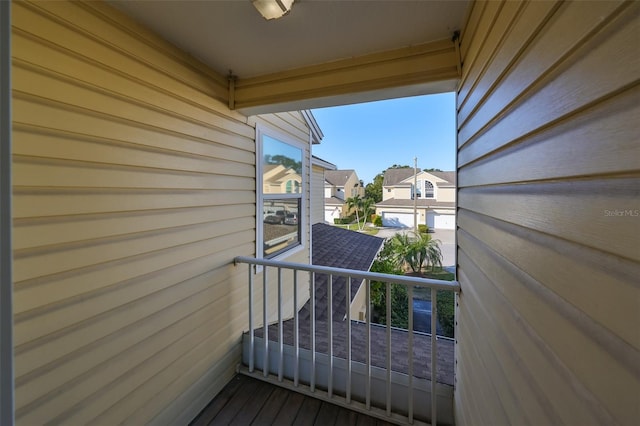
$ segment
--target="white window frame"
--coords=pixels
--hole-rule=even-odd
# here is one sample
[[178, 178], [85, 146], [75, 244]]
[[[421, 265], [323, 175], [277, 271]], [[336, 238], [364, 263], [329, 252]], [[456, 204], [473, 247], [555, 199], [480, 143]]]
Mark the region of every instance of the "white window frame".
[[[421, 182], [423, 182], [424, 190], [424, 192], [422, 192], [423, 196], [423, 198], [428, 199], [436, 199], [436, 185], [431, 181], [427, 179], [425, 179]], [[431, 184], [432, 186], [433, 191], [433, 195], [431, 197], [427, 197], [427, 182]]]
[[[302, 152], [302, 181], [300, 185], [301, 193], [297, 194], [293, 193], [289, 194], [285, 193], [276, 195], [278, 199], [301, 199], [298, 214], [298, 225], [300, 230], [299, 243], [270, 258], [272, 260], [281, 260], [301, 251], [302, 251], [307, 244], [307, 233], [308, 221], [307, 214], [308, 172], [309, 168], [306, 160], [309, 148], [308, 144], [300, 141], [269, 126], [260, 123], [256, 123], [256, 258], [264, 258], [263, 248], [264, 246], [264, 234], [263, 207], [265, 198], [263, 192], [263, 137], [266, 136], [300, 149]], [[263, 268], [258, 266], [255, 272], [260, 272]]]

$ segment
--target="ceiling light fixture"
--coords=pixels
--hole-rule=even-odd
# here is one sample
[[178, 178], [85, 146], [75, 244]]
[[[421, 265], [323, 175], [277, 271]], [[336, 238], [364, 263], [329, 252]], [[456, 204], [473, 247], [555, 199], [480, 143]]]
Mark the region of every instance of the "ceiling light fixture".
[[251, 0], [254, 6], [266, 20], [270, 20], [279, 18], [285, 15], [290, 11], [293, 4], [295, 0]]

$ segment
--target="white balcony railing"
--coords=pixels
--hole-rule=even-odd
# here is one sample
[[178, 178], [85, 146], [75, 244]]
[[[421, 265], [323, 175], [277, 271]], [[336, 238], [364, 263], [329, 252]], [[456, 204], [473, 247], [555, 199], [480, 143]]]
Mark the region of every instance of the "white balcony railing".
[[[438, 400], [444, 394], [437, 383], [438, 341], [445, 341], [452, 346], [454, 341], [436, 335], [438, 290], [460, 292], [458, 282], [418, 278], [244, 257], [236, 257], [234, 262], [248, 264], [248, 341], [242, 356], [248, 366], [248, 373], [255, 374], [256, 369], [261, 370], [264, 378], [283, 383], [285, 379], [292, 380], [292, 388], [299, 388], [301, 382], [306, 383], [308, 392], [318, 395], [317, 386], [323, 388], [324, 399], [392, 422], [413, 424], [416, 406], [425, 412], [432, 425], [436, 424]], [[431, 288], [431, 333], [421, 333], [414, 331], [413, 289], [417, 288]], [[391, 325], [391, 283], [406, 286], [408, 295], [408, 330], [394, 329]], [[310, 341], [307, 349], [301, 347], [298, 283], [300, 273], [308, 273], [310, 298], [308, 302], [309, 320], [307, 335]], [[371, 285], [374, 281], [386, 283], [386, 325], [371, 324]], [[352, 285], [365, 285], [367, 309], [364, 322], [351, 322]], [[392, 368], [392, 333], [405, 333], [407, 338], [407, 358], [400, 374]], [[254, 265], [263, 265], [262, 282], [262, 311], [261, 326], [256, 326], [254, 298]], [[326, 321], [317, 321], [316, 277], [326, 277], [326, 293]], [[385, 347], [385, 365], [381, 367], [372, 365], [372, 326], [378, 337], [384, 331], [385, 343], [376, 345], [374, 349]], [[344, 314], [338, 320], [334, 316], [334, 280], [344, 280]], [[364, 326], [365, 341], [364, 362], [354, 361], [352, 350], [353, 330], [362, 331]], [[293, 318], [284, 319], [283, 292], [283, 271], [291, 271], [292, 300], [287, 301]], [[425, 378], [427, 373], [416, 371], [415, 354], [430, 351], [430, 365], [423, 365], [428, 371], [430, 380], [418, 380], [415, 375]], [[325, 354], [319, 352], [316, 337], [320, 332], [326, 341]], [[267, 305], [272, 291], [278, 292], [271, 299], [277, 301], [277, 308]], [[340, 339], [340, 355], [334, 353], [336, 336]], [[416, 338], [422, 345], [428, 336], [430, 347], [416, 347]], [[283, 331], [285, 327], [292, 336], [286, 344]], [[277, 311], [277, 319], [268, 317], [270, 311]], [[424, 395], [425, 401], [420, 401], [415, 392]], [[268, 278], [275, 269], [276, 280]], [[451, 418], [447, 415], [443, 421], [450, 424]], [[339, 328], [339, 335], [335, 334], [334, 326]], [[326, 330], [317, 330], [318, 324]], [[406, 360], [393, 360], [397, 364]], [[278, 337], [270, 339], [270, 333]]]

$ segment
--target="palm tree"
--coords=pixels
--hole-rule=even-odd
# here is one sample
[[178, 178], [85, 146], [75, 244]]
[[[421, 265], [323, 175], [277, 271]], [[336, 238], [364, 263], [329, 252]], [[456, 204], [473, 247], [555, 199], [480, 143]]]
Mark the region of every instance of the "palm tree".
[[413, 272], [421, 273], [423, 268], [427, 269], [430, 265], [432, 270], [436, 267], [442, 267], [442, 255], [440, 247], [440, 241], [432, 239], [430, 235], [426, 234], [405, 234], [397, 233], [391, 240], [393, 250], [395, 259], [399, 266], [408, 265]]
[[411, 246], [411, 240], [408, 234], [402, 233], [396, 233], [391, 239], [391, 246], [393, 253], [393, 257], [400, 268], [408, 265], [415, 273], [416, 269], [416, 264]]
[[374, 204], [374, 201], [370, 198], [363, 198], [361, 202], [361, 207], [363, 211], [364, 220], [361, 229], [359, 225], [360, 230], [364, 229], [364, 226], [367, 221], [367, 219], [369, 212]]
[[440, 247], [440, 241], [432, 239], [429, 234], [417, 234], [412, 244], [413, 249], [416, 253], [418, 268], [418, 272], [422, 272], [422, 268], [424, 265], [425, 271], [430, 265], [432, 272], [436, 266], [437, 267], [442, 268], [442, 255]]
[[363, 201], [359, 195], [355, 195], [354, 197], [351, 197], [346, 200], [347, 207], [350, 212], [352, 208], [355, 208], [356, 218], [359, 227], [359, 210], [361, 209], [362, 205], [362, 201]]
[[[431, 271], [437, 268], [442, 270], [442, 264], [443, 256], [440, 247], [441, 240], [433, 240], [429, 235], [429, 238], [432, 244], [428, 246], [427, 254], [428, 254], [427, 258], [427, 262], [426, 266], [431, 265]], [[427, 236], [429, 234], [423, 234]]]

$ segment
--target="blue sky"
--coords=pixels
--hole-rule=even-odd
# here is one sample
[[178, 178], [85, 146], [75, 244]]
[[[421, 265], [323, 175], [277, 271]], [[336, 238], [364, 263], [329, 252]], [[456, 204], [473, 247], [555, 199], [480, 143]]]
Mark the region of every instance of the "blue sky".
[[313, 154], [336, 165], [339, 169], [354, 169], [365, 184], [370, 183], [375, 175], [394, 164], [409, 165], [413, 167], [414, 157], [418, 157], [418, 168], [438, 168], [444, 170], [455, 170], [455, 96], [453, 92], [444, 94], [421, 96], [318, 109], [312, 111], [324, 135], [321, 144], [313, 146]]

